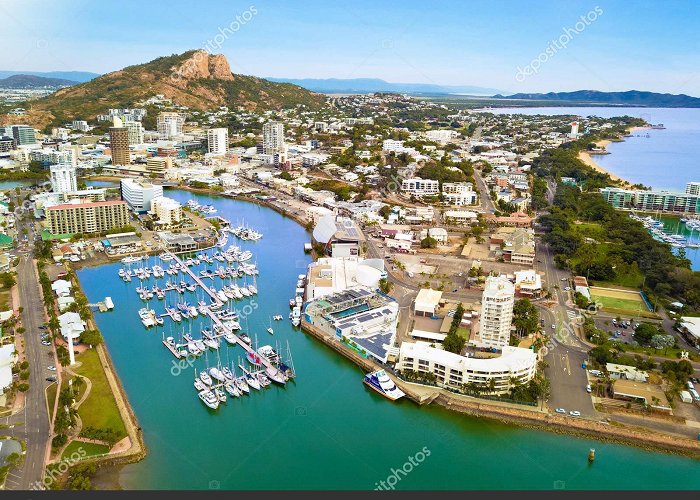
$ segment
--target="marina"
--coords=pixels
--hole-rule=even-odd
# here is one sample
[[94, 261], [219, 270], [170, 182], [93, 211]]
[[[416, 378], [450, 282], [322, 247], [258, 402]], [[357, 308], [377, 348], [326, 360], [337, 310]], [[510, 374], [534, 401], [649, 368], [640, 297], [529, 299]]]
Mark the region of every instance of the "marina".
[[[217, 364], [217, 357], [239, 377], [244, 376], [239, 363], [252, 373], [260, 369], [249, 364], [240, 345], [231, 347], [224, 339], [218, 351], [207, 348], [207, 353], [177, 359], [168, 348], [155, 346], [170, 335], [177, 343], [184, 332], [196, 338], [203, 329], [212, 329], [210, 318], [200, 313], [198, 317], [145, 330], [136, 311], [147, 305], [134, 291], [136, 284], [122, 282], [117, 273], [121, 263], [81, 268], [77, 274], [90, 303], [111, 295], [116, 310], [94, 317], [143, 432], [149, 455], [141, 462], [125, 466], [118, 475], [124, 489], [209, 489], [214, 478], [221, 489], [368, 489], [387, 471], [427, 444], [433, 455], [401, 482], [403, 488], [424, 487], [442, 489], [473, 488], [551, 488], [554, 481], [564, 481], [567, 488], [585, 489], [597, 484], [609, 484], [611, 467], [623, 471], [615, 487], [634, 489], [645, 487], [674, 488], [679, 476], [696, 478], [697, 461], [610, 443], [509, 426], [496, 421], [473, 418], [435, 406], [418, 407], [406, 398], [391, 402], [362, 382], [365, 373], [322, 343], [294, 329], [288, 321], [273, 323], [274, 337], [265, 332], [271, 317], [282, 313], [295, 291], [299, 275], [311, 258], [302, 249], [309, 237], [302, 227], [267, 208], [231, 199], [197, 195], [199, 203], [214, 205], [227, 220], [246, 219], [253, 227], [265, 228], [265, 237], [258, 242], [240, 242], [241, 248], [253, 251], [260, 273], [257, 277], [258, 295], [227, 302], [239, 310], [240, 339], [246, 331], [257, 353], [267, 344], [284, 356], [287, 342], [293, 353], [295, 377], [282, 386], [273, 382], [261, 391], [247, 386], [249, 396], [234, 397], [222, 386], [228, 400], [213, 411], [206, 405], [194, 384], [195, 376]], [[515, 467], [504, 477], [501, 469], [514, 455], [534, 458], [538, 474], [533, 474], [533, 467]], [[167, 195], [184, 202], [193, 196], [187, 191], [170, 190]], [[584, 455], [591, 447], [596, 449], [595, 465], [589, 468]], [[220, 279], [202, 279], [205, 284], [218, 289]], [[192, 306], [198, 303], [196, 292], [185, 292]], [[150, 300], [151, 308], [159, 310], [157, 299]], [[191, 270], [212, 268], [202, 263]], [[178, 292], [167, 292], [175, 303]], [[683, 484], [698, 485], [694, 479]], [[173, 473], [187, 469], [188, 474]]]

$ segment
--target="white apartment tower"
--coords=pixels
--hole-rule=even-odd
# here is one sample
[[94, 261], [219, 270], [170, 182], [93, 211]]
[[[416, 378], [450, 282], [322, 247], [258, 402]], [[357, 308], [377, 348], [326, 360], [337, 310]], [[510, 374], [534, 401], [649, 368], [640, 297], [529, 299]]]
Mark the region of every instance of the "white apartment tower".
[[138, 121], [124, 121], [124, 126], [128, 131], [128, 141], [129, 145], [144, 144], [144, 129], [142, 123]]
[[505, 276], [487, 278], [482, 298], [482, 312], [480, 324], [480, 335], [481, 343], [485, 346], [501, 349], [509, 344], [514, 302], [515, 287]]
[[73, 164], [59, 163], [60, 164], [50, 166], [50, 179], [52, 187], [54, 193], [65, 193], [77, 191], [77, 185], [76, 168]]
[[207, 130], [208, 152], [213, 155], [222, 156], [226, 154], [228, 147], [228, 128], [214, 128]]
[[180, 136], [183, 134], [184, 117], [180, 113], [174, 112], [161, 112], [157, 118], [157, 130], [161, 138], [167, 140]]
[[280, 122], [268, 122], [263, 125], [263, 154], [272, 154], [284, 151], [285, 144], [284, 141], [284, 125]]

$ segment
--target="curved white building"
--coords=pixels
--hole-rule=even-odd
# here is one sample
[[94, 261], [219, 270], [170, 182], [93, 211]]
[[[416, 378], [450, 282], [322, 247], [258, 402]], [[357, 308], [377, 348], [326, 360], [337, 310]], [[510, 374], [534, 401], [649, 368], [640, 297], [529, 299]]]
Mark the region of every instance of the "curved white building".
[[465, 384], [473, 383], [488, 388], [492, 379], [495, 384], [494, 393], [502, 394], [511, 391], [511, 380], [515, 380], [517, 384], [527, 383], [535, 376], [537, 361], [537, 354], [529, 349], [507, 346], [503, 347], [502, 356], [482, 359], [463, 356], [432, 347], [426, 342], [403, 342], [401, 345], [399, 359], [396, 365], [398, 371], [411, 370], [417, 372], [436, 374], [438, 385], [458, 388]]

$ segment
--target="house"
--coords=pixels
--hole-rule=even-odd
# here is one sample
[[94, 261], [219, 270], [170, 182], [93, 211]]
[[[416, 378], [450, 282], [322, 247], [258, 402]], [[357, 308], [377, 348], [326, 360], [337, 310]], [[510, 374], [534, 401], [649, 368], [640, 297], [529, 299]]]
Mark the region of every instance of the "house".
[[421, 230], [420, 236], [420, 240], [422, 240], [429, 236], [437, 241], [441, 245], [447, 244], [448, 240], [448, 233], [446, 229], [442, 228], [430, 228]]
[[65, 296], [69, 296], [72, 285], [69, 281], [59, 279], [52, 283], [51, 287], [55, 294], [59, 297]]
[[628, 380], [640, 382], [647, 382], [648, 378], [648, 372], [636, 368], [636, 367], [611, 363], [606, 363], [606, 369], [610, 378], [616, 380]]
[[80, 335], [85, 331], [86, 323], [81, 318], [79, 314], [74, 312], [67, 312], [58, 316], [61, 334], [67, 341], [70, 335], [74, 342], [79, 339]]

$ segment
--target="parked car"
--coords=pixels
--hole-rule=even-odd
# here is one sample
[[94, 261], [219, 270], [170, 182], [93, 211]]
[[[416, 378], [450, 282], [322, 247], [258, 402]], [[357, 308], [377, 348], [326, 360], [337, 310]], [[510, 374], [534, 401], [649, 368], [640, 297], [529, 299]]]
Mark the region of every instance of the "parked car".
[[582, 414], [578, 411], [572, 410], [574, 411], [570, 411], [569, 414], [571, 416], [579, 416]]
[[54, 377], [53, 375], [48, 377], [47, 376], [46, 381], [52, 382], [56, 382], [57, 379], [55, 375]]
[[43, 340], [42, 339], [41, 344], [45, 346], [49, 346], [52, 344], [47, 340]]
[[554, 324], [552, 324], [551, 327], [553, 330], [556, 329], [556, 325]]
[[587, 384], [586, 389], [587, 392], [590, 393], [592, 392], [592, 389], [590, 384]]
[[50, 371], [56, 371], [56, 367], [54, 365], [50, 365], [46, 368]]
[[567, 411], [563, 408], [558, 408], [554, 411], [558, 412], [556, 413], [565, 414], [566, 412]]

